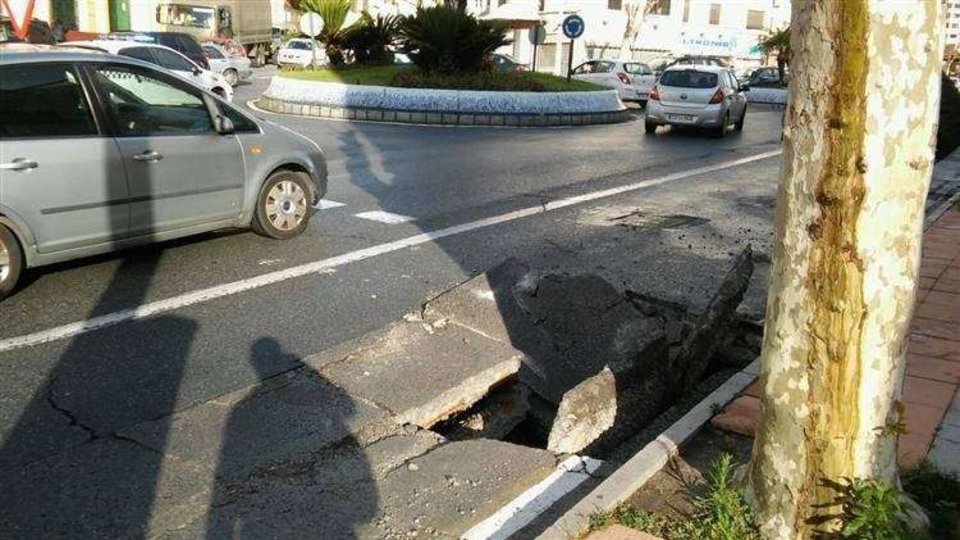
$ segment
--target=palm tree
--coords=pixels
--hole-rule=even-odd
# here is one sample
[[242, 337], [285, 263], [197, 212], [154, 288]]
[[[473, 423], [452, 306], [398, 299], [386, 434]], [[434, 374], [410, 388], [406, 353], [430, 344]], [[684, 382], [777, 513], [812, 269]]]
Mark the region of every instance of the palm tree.
[[323, 21], [323, 28], [316, 38], [324, 46], [328, 59], [332, 65], [337, 66], [344, 64], [343, 48], [351, 27], [344, 26], [351, 7], [351, 0], [299, 0], [299, 8], [305, 12], [313, 12], [318, 14]]
[[789, 64], [791, 52], [790, 45], [790, 26], [774, 31], [760, 39], [759, 46], [762, 52], [766, 55], [775, 54], [779, 74], [781, 82], [785, 80], [785, 68]]

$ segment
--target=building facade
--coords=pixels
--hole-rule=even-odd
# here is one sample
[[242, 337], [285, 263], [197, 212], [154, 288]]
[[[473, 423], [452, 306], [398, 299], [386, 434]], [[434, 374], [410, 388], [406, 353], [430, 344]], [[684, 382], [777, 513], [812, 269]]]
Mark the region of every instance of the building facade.
[[944, 42], [945, 48], [953, 47], [956, 50], [960, 50], [960, 0], [946, 0], [943, 5], [944, 7]]
[[[661, 0], [655, 10], [645, 17], [639, 34], [630, 47], [630, 59], [649, 62], [687, 54], [720, 56], [738, 67], [762, 64], [765, 59], [758, 45], [760, 38], [774, 30], [790, 25], [790, 0]], [[472, 0], [469, 8], [480, 17], [507, 20], [533, 19], [543, 24], [547, 31], [547, 41], [537, 50], [537, 70], [565, 74], [571, 45], [574, 50], [574, 65], [588, 59], [619, 57], [627, 22], [627, 6], [630, 0]], [[505, 51], [522, 62], [533, 63], [533, 49], [524, 29], [514, 31], [514, 43]], [[563, 36], [560, 26], [563, 19], [571, 13], [578, 13], [585, 20], [585, 34], [572, 43]]]

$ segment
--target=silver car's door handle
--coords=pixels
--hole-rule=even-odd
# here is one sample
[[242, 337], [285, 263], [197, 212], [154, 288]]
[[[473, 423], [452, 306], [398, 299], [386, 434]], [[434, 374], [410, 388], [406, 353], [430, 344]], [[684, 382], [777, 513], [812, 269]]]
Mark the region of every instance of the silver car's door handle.
[[33, 160], [24, 158], [15, 158], [13, 161], [5, 163], [0, 163], [0, 170], [6, 170], [19, 171], [37, 168], [39, 166], [37, 162]]
[[146, 151], [142, 153], [132, 156], [133, 159], [137, 161], [148, 162], [157, 162], [163, 159], [163, 155], [155, 151]]

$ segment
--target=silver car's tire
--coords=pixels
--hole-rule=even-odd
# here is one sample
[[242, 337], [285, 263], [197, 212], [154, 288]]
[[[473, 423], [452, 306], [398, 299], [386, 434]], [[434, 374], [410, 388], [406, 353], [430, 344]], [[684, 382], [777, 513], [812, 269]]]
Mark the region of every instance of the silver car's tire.
[[313, 193], [309, 184], [302, 174], [290, 171], [281, 171], [272, 175], [264, 184], [259, 194], [252, 224], [254, 231], [266, 237], [277, 239], [288, 239], [301, 234], [308, 226], [311, 215]]
[[12, 232], [4, 226], [0, 224], [0, 300], [8, 296], [15, 288], [23, 268], [23, 255], [18, 242]]
[[728, 111], [722, 120], [720, 126], [719, 126], [713, 130], [713, 136], [716, 138], [725, 138], [729, 124], [730, 117]]
[[239, 82], [239, 74], [236, 69], [228, 68], [222, 74], [227, 82], [231, 87], [235, 87]]
[[742, 132], [744, 125], [745, 121], [746, 109], [747, 111], [746, 105], [743, 110], [743, 112], [740, 118], [736, 123], [734, 127], [737, 132]]

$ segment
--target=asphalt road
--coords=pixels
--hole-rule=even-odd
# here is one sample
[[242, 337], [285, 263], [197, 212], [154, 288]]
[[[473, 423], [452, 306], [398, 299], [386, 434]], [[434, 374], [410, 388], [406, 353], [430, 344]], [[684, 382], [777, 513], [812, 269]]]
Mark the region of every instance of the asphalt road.
[[[749, 242], [762, 253], [769, 246], [780, 140], [780, 111], [755, 108], [748, 113], [745, 131], [719, 140], [673, 130], [646, 137], [639, 120], [617, 125], [570, 128], [460, 128], [374, 124], [264, 115], [317, 141], [327, 152], [331, 177], [327, 202], [304, 235], [286, 242], [270, 241], [245, 231], [227, 231], [32, 271], [21, 291], [0, 306], [0, 470], [53, 456], [85, 441], [146, 420], [157, 419], [298, 366], [300, 359], [385, 325], [418, 308], [425, 299], [513, 255], [546, 268], [598, 272], [622, 286], [692, 305], [703, 305], [735, 251]], [[269, 80], [260, 78], [236, 90], [235, 102], [243, 103], [262, 92]], [[278, 344], [275, 351], [259, 351], [257, 368], [250, 364], [254, 344], [267, 338]], [[762, 285], [754, 289], [747, 309], [762, 311]], [[358, 213], [387, 212], [386, 223]], [[637, 212], [624, 223], [609, 219]]]

